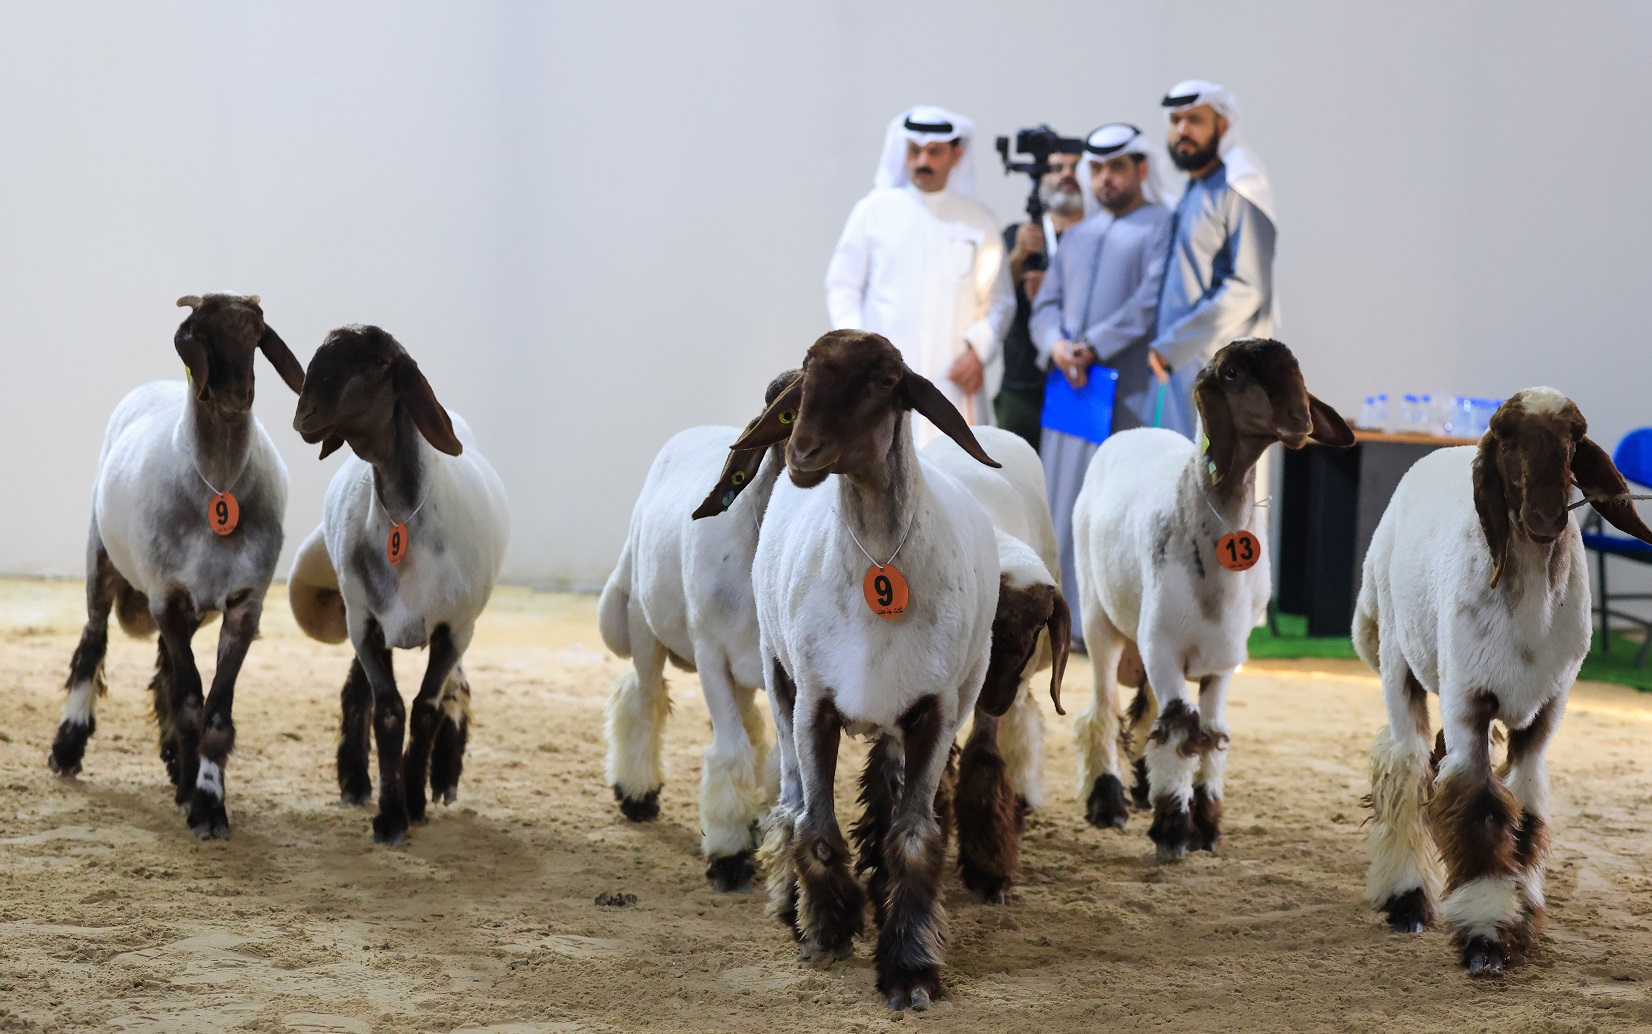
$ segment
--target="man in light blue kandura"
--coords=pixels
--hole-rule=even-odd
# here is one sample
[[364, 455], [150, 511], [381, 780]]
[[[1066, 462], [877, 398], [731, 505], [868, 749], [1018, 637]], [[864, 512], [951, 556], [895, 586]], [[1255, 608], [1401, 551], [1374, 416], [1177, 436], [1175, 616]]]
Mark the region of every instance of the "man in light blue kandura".
[[1191, 391], [1198, 372], [1219, 349], [1237, 338], [1273, 335], [1275, 320], [1273, 268], [1277, 227], [1272, 192], [1263, 166], [1239, 136], [1240, 109], [1232, 93], [1220, 84], [1193, 79], [1174, 86], [1161, 102], [1169, 117], [1167, 143], [1172, 161], [1189, 175], [1188, 187], [1174, 210], [1172, 240], [1159, 301], [1155, 334], [1149, 355], [1155, 374], [1169, 380], [1159, 424], [1193, 437], [1196, 418]]

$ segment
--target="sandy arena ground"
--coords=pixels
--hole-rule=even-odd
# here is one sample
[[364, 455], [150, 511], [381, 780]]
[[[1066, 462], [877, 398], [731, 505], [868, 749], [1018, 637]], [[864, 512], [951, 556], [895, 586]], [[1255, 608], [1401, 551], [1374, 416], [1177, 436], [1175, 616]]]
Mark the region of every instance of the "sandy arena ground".
[[[693, 677], [676, 678], [662, 819], [647, 826], [623, 822], [603, 781], [602, 703], [621, 666], [601, 648], [591, 598], [501, 591], [468, 657], [476, 714], [459, 804], [438, 810], [401, 851], [371, 845], [367, 811], [339, 806], [333, 776], [337, 699], [349, 653], [302, 639], [277, 589], [238, 687], [238, 748], [228, 772], [233, 840], [200, 844], [175, 813], [146, 708], [153, 647], [114, 633], [99, 727], [78, 782], [54, 778], [45, 763], [82, 614], [78, 584], [0, 582], [0, 674], [9, 712], [0, 736], [0, 1031], [554, 1031], [591, 1030], [866, 1031], [900, 1022], [945, 1030], [1228, 1030], [1585, 1031], [1652, 1028], [1652, 874], [1648, 868], [1652, 698], [1608, 686], [1580, 685], [1550, 756], [1556, 795], [1549, 928], [1534, 961], [1501, 981], [1473, 983], [1456, 970], [1443, 933], [1394, 940], [1360, 902], [1365, 755], [1382, 713], [1375, 680], [1353, 665], [1327, 675], [1283, 665], [1244, 672], [1232, 695], [1233, 747], [1226, 849], [1170, 868], [1154, 864], [1142, 817], [1123, 835], [1088, 828], [1072, 792], [1074, 761], [1067, 720], [1050, 717], [1046, 808], [1031, 820], [1020, 885], [1009, 908], [974, 904], [951, 876], [948, 999], [927, 1015], [890, 1015], [875, 994], [868, 945], [830, 971], [806, 967], [756, 894], [717, 895], [705, 886], [696, 852], [698, 763], [708, 724]], [[1083, 705], [1090, 672], [1074, 667], [1068, 704]], [[603, 891], [635, 893], [632, 907], [597, 907]], [[424, 657], [411, 654], [399, 665], [405, 687]]]

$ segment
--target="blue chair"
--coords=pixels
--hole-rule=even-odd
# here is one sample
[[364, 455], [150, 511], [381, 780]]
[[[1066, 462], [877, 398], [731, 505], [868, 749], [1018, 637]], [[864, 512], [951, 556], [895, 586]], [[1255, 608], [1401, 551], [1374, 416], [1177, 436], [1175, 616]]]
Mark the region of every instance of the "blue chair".
[[[1644, 666], [1652, 643], [1652, 621], [1635, 615], [1612, 609], [1611, 601], [1652, 601], [1652, 593], [1621, 593], [1613, 597], [1607, 588], [1607, 558], [1613, 556], [1643, 564], [1652, 564], [1652, 545], [1631, 537], [1609, 532], [1599, 515], [1592, 512], [1584, 526], [1583, 541], [1586, 548], [1597, 553], [1597, 574], [1599, 586], [1599, 602], [1593, 610], [1600, 615], [1602, 653], [1610, 652], [1610, 621], [1614, 619], [1640, 626], [1646, 637], [1636, 657], [1636, 667]], [[1631, 431], [1618, 444], [1613, 459], [1614, 464], [1627, 481], [1634, 485], [1652, 488], [1652, 426]]]

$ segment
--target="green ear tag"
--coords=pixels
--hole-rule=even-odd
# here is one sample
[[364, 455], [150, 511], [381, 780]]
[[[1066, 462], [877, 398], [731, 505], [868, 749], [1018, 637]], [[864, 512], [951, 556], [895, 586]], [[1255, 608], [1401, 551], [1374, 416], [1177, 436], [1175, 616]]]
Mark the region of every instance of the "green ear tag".
[[724, 509], [729, 508], [734, 500], [736, 493], [731, 490], [724, 493], [721, 499], [721, 504]]

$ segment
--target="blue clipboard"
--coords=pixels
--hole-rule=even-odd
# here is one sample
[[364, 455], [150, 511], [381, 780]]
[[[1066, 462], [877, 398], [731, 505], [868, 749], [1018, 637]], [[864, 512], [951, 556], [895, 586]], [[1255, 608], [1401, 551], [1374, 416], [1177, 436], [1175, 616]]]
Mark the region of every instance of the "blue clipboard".
[[1098, 444], [1104, 441], [1111, 432], [1118, 375], [1117, 369], [1094, 365], [1089, 368], [1085, 387], [1074, 389], [1059, 369], [1052, 369], [1047, 379], [1041, 423], [1042, 427], [1068, 434]]

